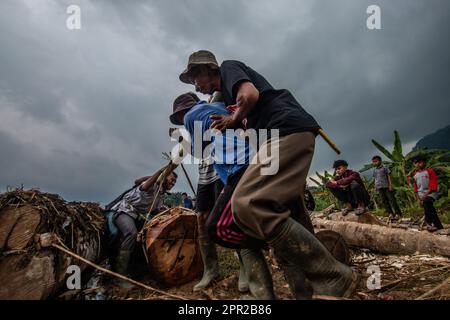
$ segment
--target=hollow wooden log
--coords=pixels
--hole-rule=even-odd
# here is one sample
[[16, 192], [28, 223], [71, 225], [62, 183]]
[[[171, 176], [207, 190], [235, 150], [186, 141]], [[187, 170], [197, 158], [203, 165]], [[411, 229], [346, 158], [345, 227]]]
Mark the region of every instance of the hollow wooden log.
[[150, 271], [150, 275], [160, 283], [167, 286], [181, 285], [197, 279], [203, 273], [203, 265], [197, 239], [197, 219], [195, 213], [189, 210], [182, 208], [173, 208], [166, 214], [154, 218], [145, 226], [143, 234], [144, 248], [149, 266]]
[[417, 252], [424, 254], [432, 254], [450, 257], [450, 237], [445, 235], [437, 235], [426, 232], [385, 227], [386, 226], [375, 225], [345, 221], [337, 221], [322, 219], [313, 219], [314, 228], [331, 230], [339, 233], [345, 240], [348, 245], [352, 246], [365, 248], [386, 254], [413, 254]]
[[64, 287], [67, 274], [67, 268], [71, 265], [78, 265], [82, 272], [87, 266], [46, 245], [41, 245], [46, 242], [41, 240], [41, 235], [49, 233], [57, 234], [61, 242], [72, 251], [91, 261], [97, 261], [101, 255], [101, 226], [105, 222], [99, 206], [94, 204], [83, 204], [67, 203], [59, 197], [48, 195], [36, 191], [30, 192], [23, 191], [0, 195], [0, 300], [7, 300], [39, 300], [51, 297]]

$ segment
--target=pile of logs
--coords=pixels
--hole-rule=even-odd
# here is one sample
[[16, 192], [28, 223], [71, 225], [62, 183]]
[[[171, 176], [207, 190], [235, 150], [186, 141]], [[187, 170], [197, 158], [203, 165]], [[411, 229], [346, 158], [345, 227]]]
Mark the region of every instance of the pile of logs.
[[86, 266], [79, 261], [70, 257], [51, 247], [42, 246], [43, 234], [55, 234], [60, 244], [82, 257], [92, 261], [98, 261], [101, 255], [101, 240], [103, 233], [105, 221], [101, 209], [98, 204], [86, 203], [68, 203], [57, 195], [42, 193], [36, 190], [20, 190], [0, 194], [0, 299], [45, 299], [55, 294], [65, 285], [66, 272], [69, 265], [78, 265], [82, 271]]

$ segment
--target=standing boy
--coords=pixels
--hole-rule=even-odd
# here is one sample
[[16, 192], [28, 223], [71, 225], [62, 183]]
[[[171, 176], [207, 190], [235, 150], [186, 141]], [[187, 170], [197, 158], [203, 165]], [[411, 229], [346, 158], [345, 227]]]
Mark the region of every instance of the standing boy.
[[426, 157], [419, 155], [412, 160], [414, 165], [417, 170], [414, 176], [414, 190], [418, 204], [424, 208], [424, 212], [426, 227], [427, 231], [433, 232], [439, 229], [443, 229], [443, 226], [437, 214], [437, 212], [434, 206], [434, 202], [438, 197], [438, 181], [437, 176], [434, 170], [430, 168], [426, 168]]
[[[389, 169], [383, 166], [381, 157], [377, 155], [372, 158], [372, 162], [374, 169], [373, 176], [375, 180], [375, 187], [380, 195], [385, 209], [389, 215], [390, 220], [398, 220], [402, 217], [402, 213], [398, 205], [393, 191], [392, 182], [389, 173]], [[395, 216], [393, 215], [395, 211]]]

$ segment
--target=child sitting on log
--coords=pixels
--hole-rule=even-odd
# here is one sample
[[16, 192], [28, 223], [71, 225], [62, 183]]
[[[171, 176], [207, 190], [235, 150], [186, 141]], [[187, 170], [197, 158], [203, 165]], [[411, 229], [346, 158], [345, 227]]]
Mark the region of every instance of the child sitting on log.
[[343, 203], [344, 203], [345, 207], [342, 211], [343, 216], [347, 214], [356, 207], [355, 214], [357, 215], [361, 215], [366, 212], [366, 208], [370, 202], [370, 197], [358, 172], [348, 169], [348, 163], [344, 160], [338, 160], [334, 162], [333, 167], [335, 170], [335, 176], [326, 183], [326, 186], [337, 199]]

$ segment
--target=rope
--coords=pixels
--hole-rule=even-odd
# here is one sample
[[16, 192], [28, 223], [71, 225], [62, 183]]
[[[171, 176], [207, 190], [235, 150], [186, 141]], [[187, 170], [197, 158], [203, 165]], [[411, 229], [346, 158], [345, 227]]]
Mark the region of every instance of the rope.
[[65, 253], [66, 254], [71, 256], [98, 270], [115, 277], [131, 283], [135, 285], [143, 288], [147, 290], [151, 291], [173, 298], [181, 300], [191, 300], [188, 298], [184, 297], [166, 292], [152, 287], [144, 284], [107, 269], [100, 266], [76, 254], [60, 245], [53, 243], [51, 246]]

